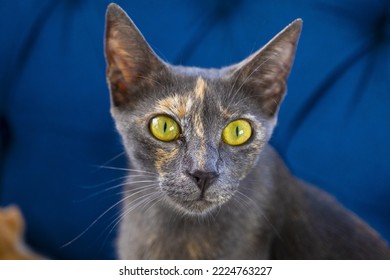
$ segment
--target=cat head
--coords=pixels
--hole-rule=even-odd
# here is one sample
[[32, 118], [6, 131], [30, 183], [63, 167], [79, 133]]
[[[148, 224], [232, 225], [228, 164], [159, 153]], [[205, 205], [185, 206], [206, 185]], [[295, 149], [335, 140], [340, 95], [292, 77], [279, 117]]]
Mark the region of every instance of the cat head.
[[238, 189], [240, 183], [255, 166], [259, 155], [269, 139], [276, 123], [278, 109], [286, 91], [286, 83], [293, 61], [302, 23], [299, 19], [290, 24], [261, 49], [240, 63], [220, 69], [203, 69], [191, 67], [173, 66], [161, 60], [152, 50], [134, 24], [122, 9], [113, 3], [106, 12], [105, 50], [107, 65], [107, 77], [111, 95], [111, 111], [118, 130], [122, 137], [125, 148], [132, 164], [135, 168], [158, 174], [159, 190], [172, 205], [188, 214], [203, 214], [230, 200]]

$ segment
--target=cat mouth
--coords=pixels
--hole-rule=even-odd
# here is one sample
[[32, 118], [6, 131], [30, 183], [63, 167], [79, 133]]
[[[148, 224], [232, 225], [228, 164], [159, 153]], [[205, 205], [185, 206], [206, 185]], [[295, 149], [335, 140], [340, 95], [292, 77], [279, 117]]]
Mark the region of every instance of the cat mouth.
[[182, 213], [193, 215], [203, 215], [208, 213], [214, 209], [218, 208], [223, 204], [230, 199], [230, 195], [226, 192], [222, 191], [218, 186], [213, 184], [206, 190], [202, 190], [197, 187], [190, 182], [189, 185], [187, 182], [183, 184], [176, 184], [175, 186], [167, 184], [162, 184], [162, 190], [165, 194], [168, 202], [178, 210]]

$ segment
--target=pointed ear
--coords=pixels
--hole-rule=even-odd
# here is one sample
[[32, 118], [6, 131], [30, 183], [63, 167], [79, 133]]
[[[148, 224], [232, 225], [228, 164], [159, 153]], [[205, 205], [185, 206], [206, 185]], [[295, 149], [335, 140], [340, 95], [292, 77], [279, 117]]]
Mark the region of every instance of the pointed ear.
[[236, 86], [240, 87], [254, 97], [260, 105], [263, 113], [268, 117], [272, 117], [276, 115], [281, 102], [285, 94], [287, 79], [293, 63], [294, 57], [302, 26], [302, 19], [297, 19], [289, 25], [277, 35], [267, 44], [261, 49], [237, 65], [233, 67], [233, 77]]
[[153, 75], [160, 72], [166, 68], [164, 64], [151, 49], [138, 29], [124, 11], [117, 4], [109, 4], [106, 14], [105, 47], [105, 53], [107, 65], [107, 78], [111, 93], [112, 103], [115, 107], [125, 105], [134, 100], [141, 90], [153, 83]]

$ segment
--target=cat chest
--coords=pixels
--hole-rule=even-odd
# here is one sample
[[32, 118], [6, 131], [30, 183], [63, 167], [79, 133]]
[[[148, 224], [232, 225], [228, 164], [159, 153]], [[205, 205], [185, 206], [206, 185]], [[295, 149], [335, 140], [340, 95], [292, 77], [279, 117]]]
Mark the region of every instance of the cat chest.
[[252, 258], [261, 259], [266, 258], [266, 254], [258, 242], [255, 238], [249, 238], [243, 239], [235, 232], [223, 232], [209, 228], [208, 232], [195, 230], [189, 231], [184, 231], [176, 230], [167, 234], [167, 231], [156, 233], [150, 233], [148, 237], [143, 239], [144, 242], [139, 242], [137, 250], [138, 254], [137, 258], [142, 259], [247, 259]]
[[222, 242], [214, 238], [209, 235], [205, 236], [198, 236], [195, 231], [190, 235], [185, 232], [177, 232], [168, 234], [165, 232], [161, 234], [152, 233], [139, 244], [137, 251], [140, 259], [219, 259], [223, 253], [223, 249]]

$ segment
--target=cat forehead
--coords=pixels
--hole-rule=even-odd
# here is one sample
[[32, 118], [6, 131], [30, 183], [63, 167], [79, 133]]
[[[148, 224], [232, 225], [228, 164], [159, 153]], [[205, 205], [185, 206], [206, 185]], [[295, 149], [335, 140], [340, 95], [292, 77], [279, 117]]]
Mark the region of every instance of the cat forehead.
[[189, 90], [185, 90], [181, 89], [176, 90], [161, 98], [157, 100], [156, 110], [158, 111], [171, 112], [176, 114], [177, 116], [182, 117], [191, 109], [193, 104], [201, 104], [204, 102], [204, 98], [205, 92], [207, 87], [206, 82], [202, 77], [198, 77], [196, 81], [195, 87]]
[[[219, 92], [214, 86], [213, 83], [200, 76], [195, 79], [192, 87], [189, 89], [182, 90], [178, 92], [171, 93], [157, 100], [155, 108], [155, 111], [169, 114], [173, 114], [180, 118], [182, 118], [191, 113], [200, 113], [204, 111], [205, 105], [208, 109], [213, 108], [219, 114], [226, 118], [229, 118], [235, 114], [229, 111], [227, 107], [223, 105], [222, 98], [223, 93]], [[214, 103], [214, 106], [210, 105]]]

